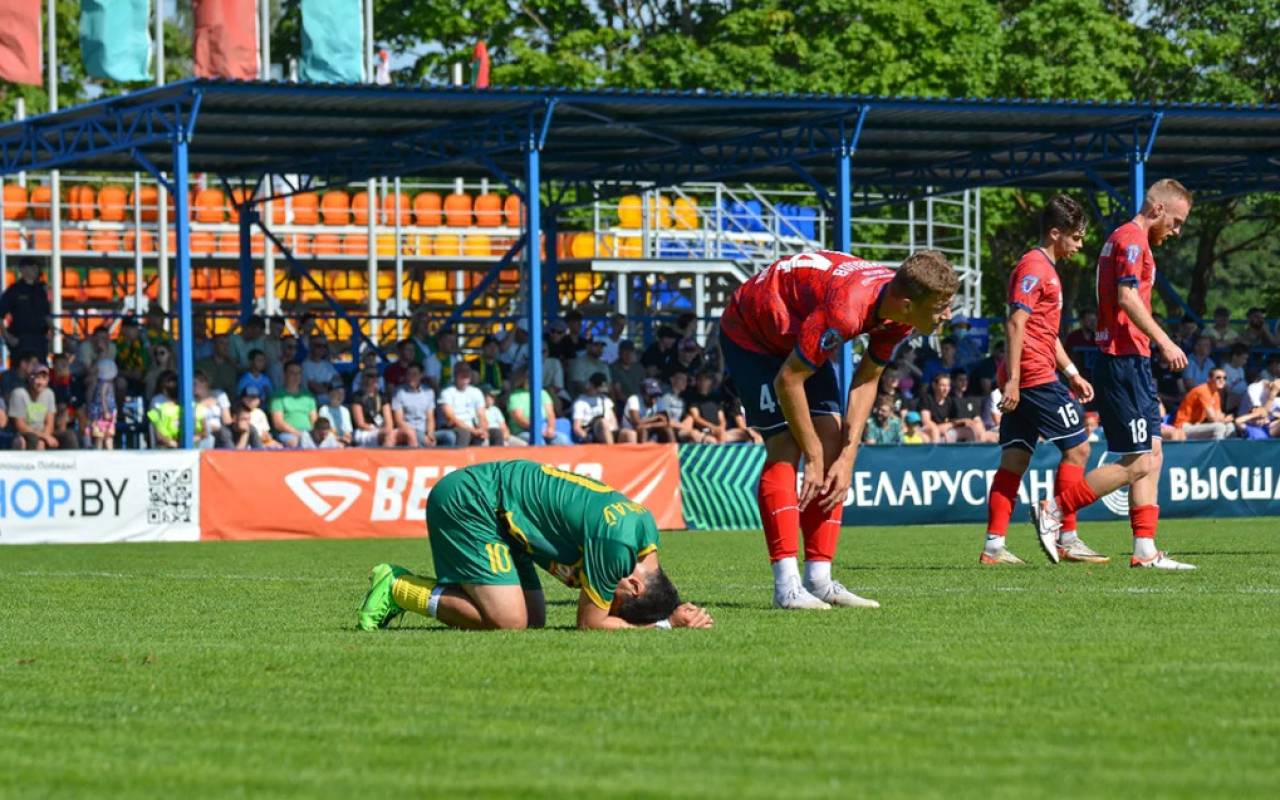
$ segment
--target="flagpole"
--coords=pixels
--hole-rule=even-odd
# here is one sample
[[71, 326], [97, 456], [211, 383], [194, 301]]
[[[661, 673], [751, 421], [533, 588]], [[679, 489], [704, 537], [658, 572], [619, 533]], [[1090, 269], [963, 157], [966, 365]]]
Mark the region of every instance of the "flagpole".
[[[157, 180], [157, 297], [160, 308], [165, 314], [165, 328], [172, 333], [172, 327], [167, 315], [170, 309], [170, 280], [167, 213], [168, 205], [168, 192], [163, 182]], [[165, 70], [166, 64], [164, 38], [164, 0], [155, 0], [155, 84], [160, 87], [165, 84]]]
[[260, 79], [265, 81], [271, 79], [270, 64], [271, 55], [270, 46], [270, 0], [258, 0], [259, 17], [260, 55], [260, 68], [259, 75]]
[[[51, 313], [53, 317], [53, 329], [52, 352], [60, 353], [62, 349], [62, 257], [60, 235], [61, 224], [60, 193], [60, 172], [56, 169], [50, 171], [51, 195], [50, 203], [51, 253], [49, 275], [49, 283], [51, 298]], [[58, 111], [58, 75], [56, 29], [56, 0], [47, 0], [48, 24], [47, 29], [49, 113]]]

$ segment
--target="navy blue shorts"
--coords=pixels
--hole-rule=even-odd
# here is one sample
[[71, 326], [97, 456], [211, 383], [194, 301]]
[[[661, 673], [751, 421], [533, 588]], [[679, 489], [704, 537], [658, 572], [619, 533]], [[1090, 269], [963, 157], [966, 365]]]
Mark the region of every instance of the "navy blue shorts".
[[[732, 378], [745, 410], [748, 425], [766, 434], [779, 431], [787, 424], [775, 393], [773, 383], [786, 358], [752, 352], [742, 348], [721, 332], [719, 338], [727, 375]], [[826, 415], [841, 416], [843, 407], [838, 380], [832, 362], [826, 361], [804, 384], [810, 414], [814, 416]]]
[[1096, 402], [1109, 452], [1117, 454], [1145, 453], [1152, 449], [1152, 440], [1160, 438], [1161, 422], [1160, 407], [1149, 357], [1134, 355], [1112, 357], [1101, 353], [1094, 367], [1092, 375]]
[[1066, 387], [1059, 380], [1048, 383], [1023, 389], [1019, 391], [1020, 400], [1013, 412], [1004, 414], [1000, 422], [1000, 443], [1002, 447], [1018, 447], [1033, 453], [1040, 438], [1051, 442], [1063, 452], [1087, 440], [1087, 432], [1084, 426], [1084, 412], [1080, 404], [1071, 397]]

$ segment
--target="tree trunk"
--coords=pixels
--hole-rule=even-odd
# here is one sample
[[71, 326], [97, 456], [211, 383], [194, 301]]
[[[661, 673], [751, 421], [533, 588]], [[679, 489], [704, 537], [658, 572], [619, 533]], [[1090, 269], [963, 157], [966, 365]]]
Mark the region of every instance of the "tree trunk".
[[1207, 205], [1197, 241], [1196, 255], [1186, 302], [1201, 317], [1206, 314], [1207, 297], [1217, 263], [1216, 254], [1217, 246], [1222, 233], [1233, 215], [1236, 200], [1230, 200], [1220, 203]]

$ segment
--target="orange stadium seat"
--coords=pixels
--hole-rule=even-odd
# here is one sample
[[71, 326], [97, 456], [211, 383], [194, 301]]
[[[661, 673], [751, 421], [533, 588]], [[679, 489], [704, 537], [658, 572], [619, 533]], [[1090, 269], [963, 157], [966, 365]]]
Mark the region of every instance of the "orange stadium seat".
[[593, 234], [588, 232], [579, 232], [573, 234], [570, 246], [570, 256], [574, 258], [592, 258], [595, 254], [595, 239]]
[[158, 218], [158, 190], [155, 186], [143, 185], [138, 193], [130, 192], [129, 203], [131, 207], [141, 201], [141, 217], [143, 222], [156, 222]]
[[678, 197], [675, 201], [673, 210], [675, 227], [684, 230], [696, 230], [698, 226], [698, 212], [695, 202], [685, 197]]
[[25, 250], [25, 245], [21, 232], [17, 229], [4, 229], [4, 237], [5, 248], [9, 253]]
[[378, 256], [394, 257], [396, 253], [395, 240], [395, 233], [380, 233], [376, 235], [376, 250]]
[[48, 220], [50, 217], [50, 205], [52, 193], [51, 188], [46, 185], [40, 185], [33, 188], [30, 193], [30, 199], [29, 201], [33, 215], [38, 220]]
[[303, 225], [315, 225], [319, 223], [318, 199], [317, 194], [310, 192], [293, 195], [290, 201], [294, 224]]
[[633, 229], [641, 228], [643, 220], [643, 202], [641, 197], [637, 195], [625, 195], [618, 200], [619, 227]]
[[[127, 206], [128, 194], [122, 185], [105, 185], [98, 194], [99, 218], [104, 221], [113, 222], [124, 222], [128, 213], [132, 210]], [[90, 213], [93, 206], [91, 201], [92, 189], [88, 187], [82, 187], [82, 203]], [[84, 216], [83, 219], [90, 219], [92, 216]]]
[[293, 255], [298, 256], [309, 255], [312, 251], [311, 235], [303, 234], [290, 234], [282, 237], [284, 244], [290, 248]]
[[229, 233], [224, 233], [218, 234], [216, 240], [216, 253], [223, 255], [239, 255], [239, 237], [238, 233]]
[[[394, 192], [390, 192], [384, 196], [382, 204], [382, 214], [381, 221], [387, 225], [396, 225], [396, 200]], [[402, 191], [400, 195], [400, 203], [399, 224], [403, 226], [411, 225], [411, 201], [408, 195]]]
[[316, 255], [339, 255], [342, 251], [341, 237], [336, 234], [317, 234], [314, 238], [310, 251]]
[[240, 218], [238, 206], [243, 202], [252, 198], [252, 191], [245, 187], [237, 187], [232, 189], [230, 200], [227, 205], [227, 213], [228, 221], [238, 223]]
[[350, 205], [354, 224], [363, 226], [368, 224], [368, 211], [369, 199], [367, 191], [360, 191], [353, 194], [351, 198]]
[[63, 251], [72, 252], [90, 252], [89, 237], [85, 230], [72, 228], [70, 229], [62, 229], [60, 237], [60, 245]]
[[204, 189], [197, 192], [193, 201], [194, 217], [195, 221], [202, 223], [221, 223], [225, 221], [227, 204], [225, 196], [220, 189]]
[[111, 230], [95, 230], [89, 240], [89, 246], [91, 251], [102, 253], [120, 252], [121, 248], [121, 243], [119, 233]]
[[503, 200], [498, 194], [480, 194], [475, 200], [474, 206], [475, 224], [481, 227], [497, 227], [502, 225], [503, 219]]
[[443, 206], [446, 224], [451, 227], [468, 227], [472, 225], [472, 200], [470, 195], [454, 193], [444, 197]]
[[461, 237], [455, 234], [440, 234], [434, 239], [432, 254], [439, 256], [457, 256], [462, 254], [462, 250]]
[[205, 231], [192, 231], [190, 234], [190, 250], [192, 254], [210, 254], [215, 251], [216, 243], [215, 237], [213, 233]]
[[470, 234], [465, 237], [464, 246], [464, 254], [468, 256], [477, 257], [487, 257], [492, 255], [492, 244], [490, 236], [483, 234]]
[[420, 226], [438, 226], [443, 224], [442, 207], [442, 200], [439, 194], [434, 192], [422, 192], [413, 197], [413, 210], [416, 224]]
[[134, 252], [139, 250], [144, 253], [154, 253], [156, 249], [156, 243], [155, 236], [149, 231], [145, 229], [141, 230], [141, 237], [140, 248], [135, 229], [132, 226], [126, 229], [122, 238], [122, 249], [128, 252]]
[[322, 196], [320, 206], [322, 219], [325, 225], [345, 225], [350, 224], [350, 199], [348, 194], [341, 190], [330, 190]]
[[342, 253], [348, 255], [354, 255], [363, 256], [367, 255], [369, 246], [369, 241], [366, 234], [349, 234], [343, 237], [342, 244]]
[[514, 228], [522, 227], [524, 219], [523, 205], [519, 196], [515, 194], [509, 194], [504, 201], [504, 213], [506, 226]]
[[16, 220], [25, 216], [28, 208], [28, 193], [24, 187], [16, 183], [6, 182], [3, 189], [4, 209], [3, 219], [8, 220]]

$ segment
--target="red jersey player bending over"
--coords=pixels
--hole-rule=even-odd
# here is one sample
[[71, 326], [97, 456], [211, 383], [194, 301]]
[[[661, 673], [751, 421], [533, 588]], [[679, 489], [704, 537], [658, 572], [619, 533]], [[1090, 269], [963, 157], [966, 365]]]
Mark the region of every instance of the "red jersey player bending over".
[[1032, 514], [1041, 538], [1056, 536], [1066, 516], [1123, 486], [1130, 486], [1129, 512], [1135, 547], [1130, 566], [1170, 570], [1192, 570], [1195, 566], [1177, 561], [1157, 550], [1154, 542], [1158, 518], [1158, 483], [1162, 463], [1161, 412], [1150, 364], [1152, 339], [1171, 368], [1179, 372], [1187, 366], [1187, 356], [1156, 323], [1151, 313], [1151, 293], [1156, 268], [1150, 247], [1161, 244], [1169, 235], [1178, 235], [1191, 209], [1191, 193], [1176, 180], [1164, 179], [1150, 186], [1139, 214], [1113, 232], [1100, 253], [1097, 270], [1098, 318], [1097, 345], [1102, 352], [1092, 375], [1097, 388], [1097, 403], [1109, 451], [1120, 456], [1119, 462], [1097, 467], [1081, 482], [1066, 488], [1059, 486], [1057, 497], [1042, 501]]
[[[1057, 492], [1081, 481], [1090, 451], [1080, 399], [1087, 403], [1093, 398], [1093, 387], [1081, 377], [1058, 338], [1062, 305], [1062, 287], [1054, 264], [1077, 253], [1083, 244], [1084, 212], [1078, 202], [1061, 193], [1050, 198], [1040, 216], [1040, 246], [1022, 255], [1010, 278], [1008, 320], [1006, 324], [1008, 361], [997, 378], [1002, 389], [1000, 430], [1001, 460], [990, 490], [986, 541], [979, 563], [990, 565], [1025, 563], [1005, 548], [1005, 537], [1021, 481], [1040, 438], [1057, 445], [1062, 455], [1057, 475]], [[1073, 514], [1056, 535], [1040, 542], [1053, 564], [1060, 560], [1107, 563], [1110, 559], [1093, 551], [1078, 536]], [[1074, 398], [1058, 377], [1058, 369], [1065, 374]]]
[[[774, 577], [774, 606], [789, 609], [826, 609], [832, 605], [878, 607], [878, 603], [857, 596], [832, 579], [831, 564], [835, 554], [845, 498], [863, 429], [875, 397], [880, 374], [898, 345], [915, 329], [928, 333], [949, 316], [952, 299], [960, 283], [945, 256], [932, 250], [914, 253], [895, 271], [840, 252], [819, 250], [779, 260], [737, 289], [722, 317], [720, 337], [725, 365], [740, 395], [749, 423], [765, 437], [766, 459], [759, 482], [758, 501]], [[846, 413], [842, 419], [842, 399], [831, 359], [850, 338], [869, 333], [869, 346], [851, 382]], [[804, 530], [805, 574], [802, 584], [797, 564], [799, 531]], [[802, 455], [805, 461], [802, 488], [797, 493], [797, 469]]]

